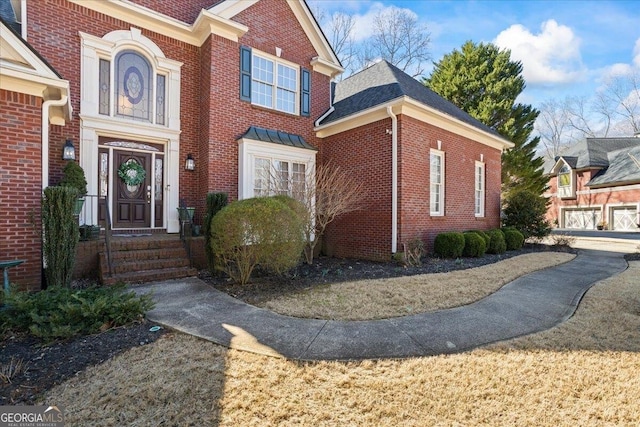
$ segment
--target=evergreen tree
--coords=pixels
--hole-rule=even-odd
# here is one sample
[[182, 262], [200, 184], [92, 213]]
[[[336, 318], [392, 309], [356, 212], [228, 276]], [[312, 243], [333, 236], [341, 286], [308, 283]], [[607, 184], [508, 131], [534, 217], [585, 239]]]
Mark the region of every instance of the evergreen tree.
[[503, 199], [516, 190], [525, 189], [541, 195], [546, 188], [547, 180], [543, 175], [543, 158], [536, 156], [536, 149], [540, 138], [530, 138], [539, 112], [531, 106], [514, 102], [526, 87], [522, 72], [522, 64], [518, 61], [510, 61], [510, 51], [500, 49], [493, 44], [475, 43], [468, 41], [461, 48], [446, 55], [438, 62], [429, 78], [424, 79], [424, 83], [437, 93], [450, 101], [515, 144], [514, 148], [502, 154]]

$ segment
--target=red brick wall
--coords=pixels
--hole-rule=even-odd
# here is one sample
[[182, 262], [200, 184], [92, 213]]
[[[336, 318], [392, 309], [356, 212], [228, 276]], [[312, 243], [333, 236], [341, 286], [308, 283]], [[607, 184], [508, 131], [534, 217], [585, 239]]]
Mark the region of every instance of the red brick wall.
[[132, 2], [187, 23], [193, 23], [202, 9], [207, 9], [217, 2], [214, 0], [132, 0]]
[[22, 264], [9, 270], [10, 281], [26, 289], [39, 289], [41, 285], [41, 240], [39, 235], [41, 210], [40, 206], [41, 194], [41, 110], [42, 100], [37, 97], [0, 90], [0, 122], [3, 128], [0, 137], [0, 260], [10, 260], [21, 259], [27, 261]]
[[[494, 228], [499, 226], [501, 171], [501, 152], [497, 150], [409, 117], [399, 116], [398, 155], [398, 252], [403, 250], [402, 244], [415, 237], [422, 239], [428, 246], [429, 251], [437, 233], [445, 231]], [[368, 192], [368, 198], [362, 210], [339, 218], [329, 227], [324, 244], [327, 254], [343, 257], [357, 257], [386, 260], [391, 256], [391, 136], [387, 132], [391, 127], [391, 118], [363, 127], [326, 138], [323, 144], [324, 159], [350, 171], [364, 184]], [[442, 141], [442, 149], [445, 153], [445, 217], [430, 217], [429, 177], [430, 173], [430, 148], [437, 149], [437, 140]], [[474, 212], [475, 160], [480, 161], [480, 154], [484, 155], [486, 182], [485, 218], [476, 218]]]
[[[419, 236], [427, 245], [429, 251], [437, 233], [448, 231], [462, 231], [472, 229], [487, 229], [499, 227], [501, 175], [501, 151], [406, 116], [399, 116], [399, 196], [399, 228], [398, 251], [402, 251], [402, 243]], [[442, 142], [441, 149], [445, 154], [445, 216], [430, 216], [430, 149], [438, 149], [437, 140]], [[485, 171], [485, 217], [475, 218], [475, 161], [481, 161], [481, 155], [484, 155]]]
[[326, 254], [340, 257], [363, 258], [378, 260], [388, 260], [391, 255], [391, 186], [392, 180], [391, 171], [392, 151], [391, 136], [386, 133], [386, 129], [391, 129], [391, 119], [385, 119], [366, 126], [328, 137], [323, 142], [323, 159], [342, 169], [352, 172], [352, 176], [362, 182], [367, 193], [367, 198], [362, 209], [339, 217], [329, 226], [323, 239], [323, 246]]
[[[198, 196], [203, 203], [207, 192], [227, 191], [231, 200], [237, 199], [238, 173], [238, 138], [252, 125], [301, 135], [312, 145], [320, 149], [320, 142], [313, 131], [314, 120], [329, 108], [329, 77], [312, 71], [310, 62], [317, 54], [301, 28], [287, 3], [277, 0], [263, 0], [238, 15], [234, 19], [250, 28], [238, 44], [214, 35], [203, 45], [201, 59], [201, 86], [211, 88], [207, 94], [203, 89], [201, 128], [203, 128], [199, 151], [200, 161], [208, 168], [208, 175], [200, 175], [201, 189]], [[311, 96], [312, 111], [310, 117], [302, 117], [252, 105], [239, 99], [239, 49], [242, 44], [275, 56], [275, 47], [282, 48], [282, 59], [296, 63], [310, 70], [312, 79]]]
[[589, 192], [590, 188], [585, 186], [599, 170], [593, 170], [576, 172], [576, 197], [572, 199], [560, 199], [557, 195], [557, 176], [551, 177], [549, 181], [549, 188], [547, 192], [550, 196], [550, 202], [546, 217], [549, 222], [555, 226], [563, 226], [561, 217], [559, 218], [560, 212], [560, 208], [584, 208], [593, 207], [599, 209], [604, 206], [602, 219], [610, 224], [609, 211], [608, 206], [625, 204], [632, 205], [636, 205], [640, 203], [640, 188], [627, 189], [631, 186], [617, 186], [606, 188], [592, 189], [590, 194], [578, 194], [582, 192]]
[[[66, 138], [71, 138], [79, 150], [80, 78], [80, 63], [81, 45], [79, 31], [101, 37], [114, 30], [128, 30], [135, 25], [100, 14], [63, 0], [44, 0], [29, 3], [27, 8], [28, 18], [28, 40], [66, 80], [70, 80], [71, 98], [73, 109], [73, 119], [64, 126], [51, 126], [50, 137], [50, 185], [58, 184], [64, 164], [60, 154]], [[180, 138], [180, 197], [186, 200], [187, 204], [193, 203], [198, 196], [198, 183], [196, 174], [184, 170], [184, 161], [188, 153], [197, 153], [199, 137], [200, 116], [197, 102], [202, 89], [199, 84], [200, 64], [199, 52], [200, 48], [142, 29], [142, 33], [156, 43], [168, 58], [183, 62], [181, 70], [181, 124], [182, 132]], [[60, 25], [61, 22], [73, 23], [73, 25]]]

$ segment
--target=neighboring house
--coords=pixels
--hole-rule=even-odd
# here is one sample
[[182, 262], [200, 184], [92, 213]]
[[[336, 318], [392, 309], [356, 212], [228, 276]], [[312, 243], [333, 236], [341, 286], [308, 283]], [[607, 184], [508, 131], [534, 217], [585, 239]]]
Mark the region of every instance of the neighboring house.
[[560, 228], [594, 230], [599, 226], [610, 230], [637, 231], [640, 223], [640, 138], [636, 137], [626, 138], [588, 138], [570, 149], [567, 153], [546, 164], [545, 170], [549, 177], [549, 189], [546, 195], [551, 201], [547, 215], [547, 219]]
[[[0, 0], [3, 21], [2, 31], [0, 105], [0, 199], [3, 205], [0, 258], [28, 260], [11, 272], [15, 282], [36, 287], [40, 285], [40, 241], [31, 222], [38, 217], [41, 190], [59, 182], [65, 161], [61, 154], [68, 139], [87, 177], [89, 196], [79, 220], [87, 224], [104, 224], [105, 212], [97, 200], [106, 198], [114, 228], [120, 233], [178, 233], [179, 221], [177, 210], [181, 203], [196, 207], [196, 222], [201, 221], [207, 192], [227, 191], [232, 201], [269, 193], [264, 171], [273, 170], [294, 180], [313, 170], [319, 162], [331, 161], [365, 182], [369, 197], [363, 209], [338, 220], [327, 233], [326, 250], [341, 256], [387, 259], [414, 236], [431, 242], [439, 231], [499, 226], [500, 152], [512, 144], [385, 61], [338, 83], [332, 96], [331, 81], [344, 71], [304, 0], [185, 0], [181, 1], [129, 0], [86, 1], [82, 0]], [[134, 161], [146, 170], [145, 184], [128, 186], [117, 176], [121, 166]]]

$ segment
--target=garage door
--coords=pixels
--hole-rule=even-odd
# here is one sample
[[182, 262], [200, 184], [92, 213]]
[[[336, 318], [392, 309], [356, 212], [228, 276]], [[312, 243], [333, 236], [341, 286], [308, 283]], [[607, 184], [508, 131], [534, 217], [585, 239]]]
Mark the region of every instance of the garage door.
[[598, 209], [568, 209], [564, 211], [564, 227], [572, 229], [596, 229], [597, 224], [601, 219], [601, 211]]
[[638, 219], [636, 207], [622, 207], [618, 208], [612, 208], [613, 230], [626, 230], [628, 231], [637, 229], [636, 224]]

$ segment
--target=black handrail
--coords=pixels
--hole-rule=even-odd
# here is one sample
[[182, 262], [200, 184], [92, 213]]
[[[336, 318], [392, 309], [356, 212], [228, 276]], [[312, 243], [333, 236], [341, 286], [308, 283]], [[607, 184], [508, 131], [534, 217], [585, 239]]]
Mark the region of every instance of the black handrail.
[[106, 252], [109, 276], [112, 276], [113, 266], [112, 267], [111, 248], [111, 233], [112, 227], [110, 213], [108, 205], [108, 199], [106, 194], [104, 198], [105, 210], [105, 236]]

